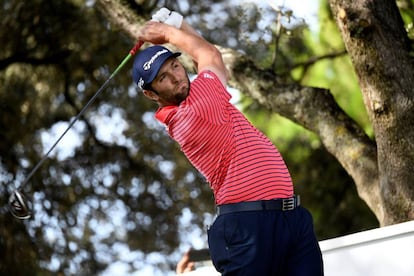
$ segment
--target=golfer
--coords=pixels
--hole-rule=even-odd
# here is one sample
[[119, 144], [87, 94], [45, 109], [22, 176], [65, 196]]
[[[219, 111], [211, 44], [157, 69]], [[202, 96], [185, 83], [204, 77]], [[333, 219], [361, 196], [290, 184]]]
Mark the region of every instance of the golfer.
[[[229, 102], [231, 96], [226, 89], [228, 74], [219, 51], [196, 32], [183, 20], [181, 15], [163, 8], [153, 16], [153, 20], [146, 23], [138, 33], [137, 39], [157, 45], [145, 49], [136, 56], [133, 66], [133, 79], [146, 97], [158, 104], [159, 108], [154, 116], [165, 125], [171, 138], [178, 142], [183, 152], [189, 160], [205, 177], [212, 189], [217, 207], [217, 217], [208, 231], [208, 239], [210, 254], [215, 268], [223, 275], [258, 275], [262, 276], [275, 275], [309, 275], [316, 276], [323, 275], [323, 265], [321, 253], [313, 228], [312, 218], [309, 212], [301, 206], [299, 197], [294, 195], [292, 180], [284, 161], [277, 149], [266, 136], [254, 127], [237, 108]], [[174, 53], [160, 45], [170, 43], [189, 55], [193, 60], [197, 69], [197, 77], [190, 83], [186, 70], [177, 58], [181, 53]]]

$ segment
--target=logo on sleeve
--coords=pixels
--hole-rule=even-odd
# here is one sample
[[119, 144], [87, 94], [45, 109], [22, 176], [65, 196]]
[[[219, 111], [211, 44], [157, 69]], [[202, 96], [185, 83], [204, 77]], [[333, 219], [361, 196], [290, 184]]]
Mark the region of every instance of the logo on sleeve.
[[210, 74], [208, 73], [204, 73], [203, 76], [204, 78], [213, 79], [215, 78]]

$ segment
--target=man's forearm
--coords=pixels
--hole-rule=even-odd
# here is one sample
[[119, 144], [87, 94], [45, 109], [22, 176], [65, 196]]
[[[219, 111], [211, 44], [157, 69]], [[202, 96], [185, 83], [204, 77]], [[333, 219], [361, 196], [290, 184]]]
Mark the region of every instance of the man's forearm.
[[219, 70], [224, 72], [225, 68], [221, 56], [221, 54], [215, 46], [207, 41], [190, 26], [188, 24], [184, 23], [180, 29], [178, 29], [171, 27], [166, 34], [166, 40], [170, 43], [176, 46], [176, 47], [190, 55], [197, 65], [198, 72], [199, 71], [206, 68], [215, 68]]
[[201, 58], [203, 53], [209, 55], [217, 48], [213, 45], [207, 41], [188, 24], [184, 23], [181, 28], [182, 29], [178, 29], [171, 27], [166, 35], [166, 40], [188, 54], [197, 61]]
[[187, 23], [188, 22], [183, 21], [180, 29], [185, 32], [193, 35], [200, 36], [201, 36], [192, 26]]

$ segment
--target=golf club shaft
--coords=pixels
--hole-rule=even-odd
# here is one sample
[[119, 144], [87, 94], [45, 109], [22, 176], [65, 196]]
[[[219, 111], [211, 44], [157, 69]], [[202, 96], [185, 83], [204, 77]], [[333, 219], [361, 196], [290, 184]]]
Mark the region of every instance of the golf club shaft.
[[78, 114], [71, 122], [65, 130], [42, 158], [31, 171], [26, 178], [19, 188], [20, 189], [25, 186], [30, 179], [33, 175], [39, 168], [44, 162], [52, 151], [62, 139], [64, 136], [75, 123], [84, 113], [87, 109], [103, 91], [112, 79], [123, 67], [129, 60], [139, 49], [143, 45], [144, 41], [138, 41], [119, 65], [113, 72], [110, 76], [98, 90], [91, 98], [81, 110]]

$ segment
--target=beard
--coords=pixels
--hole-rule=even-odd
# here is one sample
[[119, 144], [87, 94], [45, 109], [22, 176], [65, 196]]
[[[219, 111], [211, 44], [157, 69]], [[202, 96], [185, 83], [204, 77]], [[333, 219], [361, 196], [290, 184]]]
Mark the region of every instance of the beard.
[[190, 90], [190, 82], [188, 78], [187, 78], [186, 82], [183, 83], [185, 84], [180, 84], [177, 90], [177, 92], [174, 97], [177, 104], [177, 105], [179, 104], [187, 98], [189, 94]]

